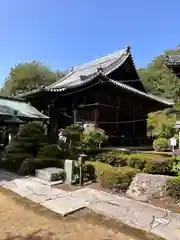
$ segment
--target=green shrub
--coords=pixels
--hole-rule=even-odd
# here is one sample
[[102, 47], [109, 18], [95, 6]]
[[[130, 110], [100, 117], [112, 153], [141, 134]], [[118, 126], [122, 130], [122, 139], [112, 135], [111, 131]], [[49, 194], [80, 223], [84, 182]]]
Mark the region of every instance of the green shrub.
[[91, 164], [94, 166], [98, 182], [99, 182], [101, 186], [105, 188], [109, 188], [114, 190], [120, 192], [120, 191], [125, 192], [128, 188], [131, 183], [133, 178], [138, 171], [135, 169], [128, 167], [114, 167], [104, 163], [100, 162], [92, 162]]
[[83, 168], [84, 179], [88, 181], [95, 180], [96, 178], [95, 173], [95, 169], [93, 165], [89, 163], [86, 163]]
[[158, 138], [153, 141], [153, 146], [154, 150], [158, 152], [159, 151], [165, 151], [169, 148], [169, 144], [167, 139], [165, 138]]
[[176, 200], [179, 200], [180, 198], [180, 176], [176, 177], [173, 178], [169, 179], [168, 178], [167, 185], [167, 191], [168, 195], [172, 197]]
[[126, 166], [127, 164], [127, 160], [129, 157], [129, 155], [114, 151], [110, 152], [107, 152], [100, 154], [97, 155], [95, 159], [97, 160], [95, 161], [98, 161], [109, 164], [113, 166], [117, 166], [119, 167]]
[[142, 153], [138, 153], [126, 154], [116, 151], [111, 151], [113, 152], [108, 152], [102, 153], [97, 155], [95, 159], [100, 162], [110, 164], [111, 166], [118, 167], [128, 166], [134, 168], [147, 173], [158, 174], [174, 175], [173, 170], [173, 166], [175, 159], [176, 158], [169, 157], [169, 155], [162, 154]]
[[157, 174], [168, 175], [172, 175], [173, 171], [173, 161], [170, 157], [170, 159], [166, 159], [161, 161], [150, 160], [146, 161], [145, 166], [143, 170], [143, 172], [151, 174]]
[[84, 132], [81, 136], [81, 143], [82, 147], [91, 148], [89, 149], [94, 148], [99, 148], [97, 147], [101, 148], [101, 144], [105, 141], [108, 140], [108, 136], [106, 136], [104, 132], [100, 131], [97, 129], [93, 130], [90, 130], [86, 132]]
[[19, 168], [23, 160], [27, 158], [33, 156], [31, 157], [36, 156], [37, 153], [42, 144], [44, 144], [46, 136], [43, 128], [40, 124], [36, 123], [26, 123], [20, 131], [20, 134], [15, 138], [6, 146], [4, 154], [4, 158], [7, 162], [6, 163], [7, 169], [13, 171], [18, 171]]
[[36, 158], [40, 159], [38, 158], [48, 158], [46, 159], [53, 158], [61, 158], [62, 156], [62, 154], [60, 150], [56, 144], [53, 144], [49, 145], [45, 145], [45, 146], [41, 148], [36, 157]]
[[97, 156], [104, 153], [108, 152], [110, 151], [102, 148], [90, 148], [92, 149], [86, 148], [81, 148], [79, 152], [85, 153], [88, 157], [90, 159], [94, 159], [92, 160], [96, 159]]
[[139, 153], [130, 155], [129, 156], [127, 163], [128, 165], [129, 166], [133, 168], [140, 169], [138, 170], [143, 170], [145, 166], [145, 164], [148, 158], [141, 154], [137, 154]]
[[173, 158], [172, 156], [173, 166], [173, 171], [176, 175], [180, 175], [180, 156], [174, 156]]
[[36, 157], [37, 158], [39, 159], [44, 158], [42, 159], [48, 158], [46, 159], [54, 158], [52, 159], [56, 158], [63, 159], [68, 158], [74, 160], [76, 160], [78, 157], [78, 152], [74, 151], [76, 150], [70, 149], [60, 149], [56, 144], [52, 144], [50, 145], [46, 145], [41, 148]]

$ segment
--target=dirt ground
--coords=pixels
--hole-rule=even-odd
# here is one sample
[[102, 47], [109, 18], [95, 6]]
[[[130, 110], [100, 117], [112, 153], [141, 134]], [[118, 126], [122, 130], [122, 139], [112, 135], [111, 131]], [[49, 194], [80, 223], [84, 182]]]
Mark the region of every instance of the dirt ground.
[[[71, 240], [81, 239], [88, 240], [96, 239], [97, 240], [138, 240], [159, 239], [154, 236], [150, 236], [143, 232], [135, 229], [133, 229], [120, 223], [118, 223], [113, 220], [109, 220], [91, 212], [85, 210], [64, 218], [26, 199], [20, 197], [13, 193], [2, 188], [0, 188], [0, 239], [4, 240]], [[127, 236], [126, 231], [128, 234]]]

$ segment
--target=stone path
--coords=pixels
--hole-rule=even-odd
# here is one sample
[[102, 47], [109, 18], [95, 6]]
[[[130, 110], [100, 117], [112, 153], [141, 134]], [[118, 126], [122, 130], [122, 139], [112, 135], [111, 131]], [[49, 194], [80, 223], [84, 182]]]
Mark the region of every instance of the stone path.
[[4, 171], [0, 171], [0, 186], [10, 190], [39, 204], [55, 212], [65, 216], [65, 215], [86, 207], [96, 212], [123, 222], [133, 227], [152, 232], [165, 238], [171, 240], [180, 240], [180, 214], [176, 214], [150, 205], [126, 198], [96, 190], [89, 188], [85, 188], [71, 192], [67, 192], [59, 189], [53, 188], [50, 186], [37, 181], [37, 179], [32, 177], [22, 178]]

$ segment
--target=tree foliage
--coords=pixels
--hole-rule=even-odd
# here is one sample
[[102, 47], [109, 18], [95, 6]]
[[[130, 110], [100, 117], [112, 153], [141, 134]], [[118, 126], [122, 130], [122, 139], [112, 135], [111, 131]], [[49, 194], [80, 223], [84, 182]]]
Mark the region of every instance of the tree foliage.
[[19, 168], [22, 161], [29, 157], [35, 157], [39, 151], [40, 147], [46, 143], [46, 138], [45, 131], [42, 125], [38, 123], [34, 122], [30, 123], [28, 123], [24, 125], [20, 131], [19, 135], [18, 135], [7, 145], [5, 149], [4, 156], [5, 160], [9, 161], [12, 163], [11, 165], [14, 171], [17, 168]]
[[37, 61], [33, 61], [31, 62], [20, 63], [11, 68], [11, 69], [8, 76], [5, 80], [1, 93], [4, 95], [16, 95], [20, 93], [28, 91], [52, 84], [53, 83], [64, 76], [64, 73], [63, 73], [59, 71], [55, 72], [51, 71], [48, 67]]
[[162, 96], [176, 100], [179, 100], [180, 96], [180, 83], [179, 78], [166, 67], [164, 63], [166, 58], [166, 55], [171, 54], [180, 54], [180, 48], [175, 48], [177, 49], [168, 50], [166, 51], [161, 55], [157, 57], [145, 68], [140, 68], [138, 72], [148, 92], [151, 92], [159, 95]]
[[177, 137], [177, 129], [175, 129], [175, 123], [180, 114], [176, 111], [180, 108], [180, 79], [165, 65], [166, 55], [180, 54], [179, 45], [177, 48], [165, 51], [164, 53], [157, 57], [153, 59], [151, 63], [145, 68], [139, 69], [139, 73], [140, 77], [144, 84], [147, 91], [160, 96], [167, 98], [173, 99], [175, 102], [175, 106], [171, 109], [167, 109], [163, 111], [157, 111], [159, 112], [149, 114], [148, 121], [148, 135], [154, 138], [169, 138], [173, 136]]
[[96, 130], [94, 131], [88, 131], [83, 133], [81, 138], [81, 142], [82, 146], [86, 147], [87, 148], [98, 148], [98, 147], [100, 148], [102, 143], [108, 139], [108, 138], [105, 134], [105, 133], [101, 131]]
[[175, 128], [176, 116], [175, 114], [167, 114], [166, 111], [161, 111], [154, 113], [150, 113], [148, 119], [148, 135], [153, 137], [156, 138], [169, 138], [173, 137], [177, 133], [177, 129]]
[[74, 124], [67, 126], [64, 130], [63, 134], [66, 138], [67, 137], [68, 142], [69, 142], [71, 147], [75, 148], [75, 147], [79, 146], [82, 132], [83, 132], [83, 130], [79, 124]]

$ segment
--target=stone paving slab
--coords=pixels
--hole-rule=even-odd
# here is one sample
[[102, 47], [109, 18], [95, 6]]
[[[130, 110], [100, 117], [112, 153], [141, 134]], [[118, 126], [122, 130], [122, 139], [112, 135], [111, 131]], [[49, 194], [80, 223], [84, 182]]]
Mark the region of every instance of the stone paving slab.
[[64, 196], [68, 196], [68, 193], [65, 191], [58, 189], [48, 187], [44, 188], [46, 187], [40, 187], [42, 188], [38, 188], [35, 190], [33, 195], [28, 196], [28, 199], [33, 201], [37, 203], [42, 203], [42, 202], [54, 199], [60, 198]]
[[82, 209], [86, 207], [86, 204], [84, 202], [77, 199], [72, 198], [67, 196], [62, 196], [61, 198], [52, 200], [46, 201], [41, 204], [39, 204], [57, 213], [63, 215], [61, 216], [65, 216], [74, 212], [78, 210]]

